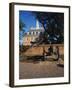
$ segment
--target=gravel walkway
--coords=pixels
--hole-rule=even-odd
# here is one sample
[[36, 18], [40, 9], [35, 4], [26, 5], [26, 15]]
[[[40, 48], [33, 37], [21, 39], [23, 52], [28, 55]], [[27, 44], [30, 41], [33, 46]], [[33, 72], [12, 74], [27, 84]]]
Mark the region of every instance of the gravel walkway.
[[25, 61], [20, 61], [19, 66], [19, 77], [20, 79], [24, 79], [37, 78], [47, 78], [50, 77], [48, 78], [53, 77], [63, 77], [64, 75], [64, 67], [61, 67], [56, 64], [59, 62], [55, 61], [49, 61], [51, 60], [47, 61], [27, 61], [29, 62]]

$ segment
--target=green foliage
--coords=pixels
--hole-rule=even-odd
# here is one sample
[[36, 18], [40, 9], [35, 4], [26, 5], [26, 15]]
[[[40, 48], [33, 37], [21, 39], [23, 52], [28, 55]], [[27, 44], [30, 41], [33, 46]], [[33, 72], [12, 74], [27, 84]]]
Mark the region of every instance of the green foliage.
[[62, 13], [57, 13], [43, 12], [33, 12], [33, 13], [42, 25], [43, 26], [45, 31], [44, 31], [42, 35], [41, 34], [39, 38], [41, 39], [39, 40], [42, 40], [42, 43], [54, 43], [52, 44], [57, 43], [63, 43], [64, 41], [64, 14]]

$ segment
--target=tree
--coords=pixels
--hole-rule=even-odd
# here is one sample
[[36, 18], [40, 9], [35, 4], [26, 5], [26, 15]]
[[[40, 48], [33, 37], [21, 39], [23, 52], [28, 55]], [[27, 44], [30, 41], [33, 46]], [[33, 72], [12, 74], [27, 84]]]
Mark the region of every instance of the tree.
[[62, 13], [58, 13], [44, 12], [33, 12], [34, 16], [35, 14], [36, 20], [37, 18], [42, 25], [45, 31], [44, 31], [42, 35], [41, 36], [41, 33], [39, 37], [42, 42], [42, 43], [46, 43], [59, 44], [64, 42], [64, 14]]
[[25, 26], [24, 22], [21, 20], [19, 22], [19, 30], [22, 31]]
[[19, 22], [19, 45], [20, 49], [19, 47], [20, 51], [23, 51], [23, 47], [22, 40], [23, 37], [25, 32], [24, 28], [26, 27], [23, 21], [21, 19]]
[[26, 26], [22, 20], [19, 20], [19, 39], [23, 39], [22, 38], [25, 32], [24, 28], [26, 27]]
[[[45, 12], [33, 12], [33, 16], [34, 14], [37, 20], [38, 18], [38, 20], [42, 25], [44, 29], [44, 31], [42, 34], [41, 32], [36, 42], [39, 46], [39, 44], [61, 44], [64, 43], [64, 14], [63, 13], [59, 13]], [[44, 45], [43, 46], [43, 60], [45, 60], [44, 56], [46, 56], [44, 54], [45, 50]]]

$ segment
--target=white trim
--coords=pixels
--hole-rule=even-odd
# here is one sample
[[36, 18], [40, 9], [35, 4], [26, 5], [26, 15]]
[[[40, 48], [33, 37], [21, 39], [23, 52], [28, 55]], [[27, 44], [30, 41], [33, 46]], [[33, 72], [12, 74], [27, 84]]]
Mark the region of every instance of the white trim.
[[[14, 68], [15, 66], [14, 71], [15, 69], [14, 74], [14, 78], [15, 76], [14, 82], [15, 80], [14, 85], [22, 85], [37, 84], [41, 84], [46, 83], [44, 84], [50, 83], [48, 84], [53, 83], [57, 83], [68, 82], [68, 76], [69, 78], [68, 74], [69, 70], [68, 72], [69, 68], [68, 69], [69, 65], [68, 56], [69, 58], [68, 54], [69, 56], [68, 52], [69, 53], [68, 51], [69, 47], [68, 49], [69, 45], [68, 47], [69, 42], [68, 44], [69, 37], [68, 39], [69, 35], [68, 37], [69, 33], [69, 23], [68, 25], [69, 21], [69, 20], [68, 16], [69, 18], [68, 14], [69, 10], [68, 12], [68, 8], [63, 8], [59, 7], [61, 8], [57, 7], [59, 8], [55, 7], [47, 7], [33, 6], [24, 6], [18, 5], [14, 7], [14, 11], [15, 15], [14, 13], [15, 19], [14, 20], [15, 24], [14, 31], [14, 35], [15, 39], [14, 44], [15, 49], [14, 50], [15, 54], [14, 57], [15, 55], [14, 60]], [[64, 13], [64, 61], [65, 59], [64, 64], [64, 77], [56, 78], [48, 78], [34, 79], [25, 79], [19, 80], [19, 26], [18, 28], [19, 24], [19, 10], [23, 10], [28, 11], [26, 10], [33, 11], [37, 11], [52, 12], [60, 12]]]

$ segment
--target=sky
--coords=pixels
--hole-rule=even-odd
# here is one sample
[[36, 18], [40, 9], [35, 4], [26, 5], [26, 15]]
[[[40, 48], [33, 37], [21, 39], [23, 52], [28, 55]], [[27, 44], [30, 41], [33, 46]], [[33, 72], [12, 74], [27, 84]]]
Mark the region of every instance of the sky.
[[29, 31], [30, 27], [36, 27], [36, 20], [35, 16], [30, 12], [32, 11], [19, 11], [19, 20], [23, 20], [21, 21], [25, 23], [24, 24], [27, 26], [24, 28], [25, 32]]
[[[24, 11], [24, 10], [21, 11], [21, 10], [19, 11], [19, 20], [21, 20], [25, 24], [24, 31], [27, 32], [30, 30], [31, 27], [36, 27], [36, 19], [33, 13], [32, 13], [32, 11]], [[53, 21], [54, 20], [52, 14], [55, 16], [59, 15], [60, 16], [60, 15], [63, 15], [63, 13], [46, 13], [47, 16], [49, 14], [49, 18], [51, 14], [51, 17], [52, 18], [51, 21]], [[23, 32], [20, 32], [19, 36], [20, 36], [20, 41], [22, 41], [22, 37], [23, 37]], [[54, 22], [53, 25], [55, 24], [55, 25], [57, 25], [57, 23], [59, 23], [60, 22], [61, 23], [59, 19], [59, 22]], [[61, 24], [59, 24], [58, 28], [60, 28], [60, 26]], [[41, 27], [41, 24], [40, 24]], [[52, 37], [54, 39], [54, 38]], [[54, 17], [55, 18], [55, 17]], [[62, 27], [61, 28], [62, 28]], [[51, 38], [51, 37], [50, 37]]]
[[[22, 10], [22, 12], [20, 9], [19, 14], [19, 20], [20, 20], [25, 24], [24, 31], [27, 32], [29, 31], [31, 27], [36, 27], [36, 19], [34, 15], [33, 15], [31, 11], [26, 11]], [[19, 34], [20, 40], [20, 44], [22, 44], [23, 31], [22, 33], [21, 30]], [[39, 22], [40, 26], [42, 25], [40, 24]]]
[[[25, 24], [24, 31], [26, 32], [30, 30], [30, 27], [36, 27], [36, 19], [34, 15], [33, 15], [31, 11], [19, 11], [19, 20], [20, 20]], [[22, 33], [21, 30], [19, 35], [20, 37], [20, 44], [22, 44], [23, 31]]]

